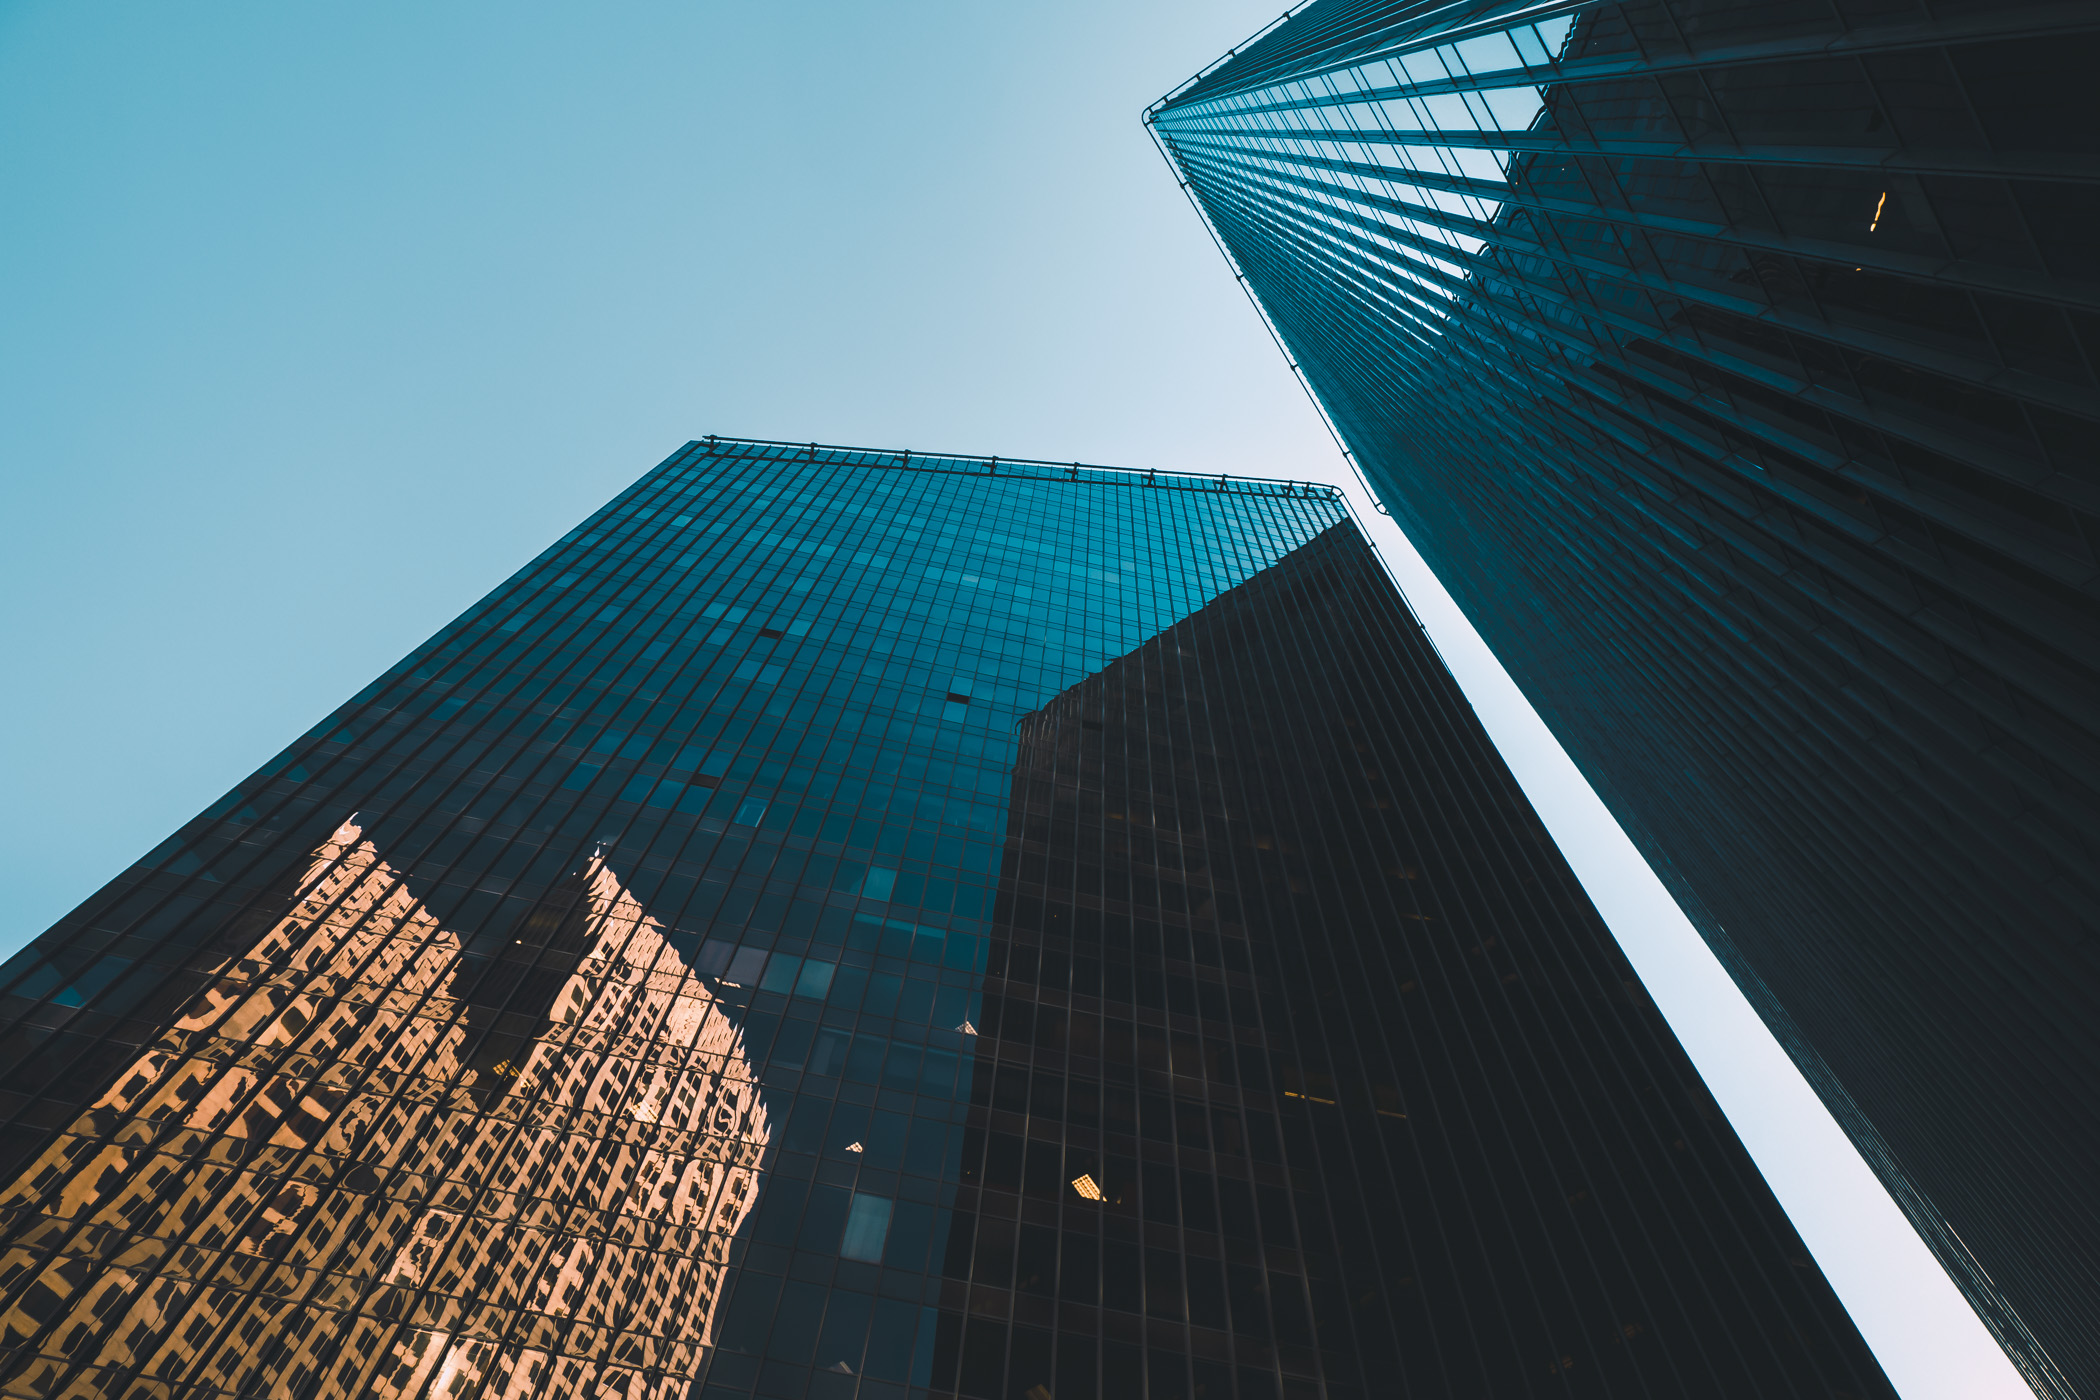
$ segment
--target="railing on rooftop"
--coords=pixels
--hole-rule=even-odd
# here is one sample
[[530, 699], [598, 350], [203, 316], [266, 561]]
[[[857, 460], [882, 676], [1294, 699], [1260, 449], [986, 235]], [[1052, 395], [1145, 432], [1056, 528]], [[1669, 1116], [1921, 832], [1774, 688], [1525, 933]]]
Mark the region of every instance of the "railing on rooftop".
[[[1055, 480], [1108, 486], [1189, 490], [1328, 500], [1346, 503], [1340, 489], [1324, 483], [1215, 474], [1128, 470], [1078, 462], [1059, 463], [1042, 460], [850, 447], [817, 443], [801, 443], [711, 435], [692, 444], [719, 456], [763, 457], [774, 460], [827, 460], [846, 465], [984, 476], [1008, 476], [1032, 480]], [[732, 449], [764, 449], [759, 452]]]

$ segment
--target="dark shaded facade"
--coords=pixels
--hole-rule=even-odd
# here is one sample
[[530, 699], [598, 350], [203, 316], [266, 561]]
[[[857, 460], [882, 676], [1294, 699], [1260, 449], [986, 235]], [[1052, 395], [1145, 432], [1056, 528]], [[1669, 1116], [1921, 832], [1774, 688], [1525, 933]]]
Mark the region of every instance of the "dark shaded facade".
[[2093, 8], [1924, 0], [1664, 0], [1527, 9], [1318, 0], [1155, 106], [1147, 121], [1316, 398], [1381, 497], [1733, 972], [2038, 1392], [2100, 1395], [2100, 1207], [2092, 1167], [2100, 1148], [2100, 460], [2100, 128], [2076, 97], [2100, 54]]
[[1494, 1393], [1888, 1397], [1888, 1385], [1329, 488], [710, 439], [684, 448], [162, 844], [0, 971], [0, 1392], [26, 1396], [301, 1396], [1076, 1400]]
[[1880, 1395], [1887, 1384], [1355, 526], [1343, 523], [1022, 721], [1009, 858], [993, 941], [957, 1222], [948, 1245], [943, 1341], [958, 1335], [963, 1394], [1200, 1397], [1290, 1395]]

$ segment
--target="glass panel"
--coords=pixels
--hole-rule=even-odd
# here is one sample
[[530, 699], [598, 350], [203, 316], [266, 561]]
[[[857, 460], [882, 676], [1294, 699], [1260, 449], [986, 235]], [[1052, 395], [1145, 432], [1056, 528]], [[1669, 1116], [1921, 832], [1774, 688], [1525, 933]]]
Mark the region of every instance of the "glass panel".
[[[1150, 128], [1372, 488], [1659, 871], [2037, 1392], [2058, 1400], [2100, 1390], [2100, 1222], [2080, 1189], [2100, 1136], [2063, 1129], [2064, 1109], [2100, 1084], [2100, 1047], [2082, 1031], [2100, 994], [2100, 612], [2099, 165], [2081, 80], [2100, 55], [2100, 23], [1979, 4], [1593, 3], [1506, 27], [1484, 10], [1320, 0], [1243, 45], [1148, 112]], [[1301, 1053], [1289, 1105], [1347, 1104], [1347, 1080]], [[1544, 1347], [1554, 1386], [1603, 1385], [1581, 1352]], [[1073, 850], [1071, 879], [1113, 899], [1105, 855]], [[1160, 973], [1164, 1008], [1202, 1004], [1203, 981]], [[1353, 1276], [1327, 1301], [1305, 1273], [1314, 1317], [1347, 1308]], [[1300, 876], [1322, 919], [1338, 894]]]

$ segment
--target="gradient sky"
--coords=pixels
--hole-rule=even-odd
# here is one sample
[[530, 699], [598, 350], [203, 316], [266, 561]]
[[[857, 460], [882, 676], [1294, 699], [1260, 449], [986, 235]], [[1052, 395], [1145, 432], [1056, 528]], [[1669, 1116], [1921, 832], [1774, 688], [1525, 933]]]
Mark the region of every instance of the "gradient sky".
[[[708, 433], [1348, 482], [1340, 456], [1140, 127], [1141, 108], [1274, 16], [1274, 0], [1081, 0], [1049, 6], [898, 0], [885, 4], [221, 4], [193, 6], [0, 0], [0, 515], [9, 520], [0, 638], [14, 682], [0, 690], [0, 954], [13, 951], [589, 512], [685, 441]], [[1982, 1400], [2029, 1393], [1571, 766], [1396, 530], [1358, 508], [1468, 695], [1907, 1400]]]

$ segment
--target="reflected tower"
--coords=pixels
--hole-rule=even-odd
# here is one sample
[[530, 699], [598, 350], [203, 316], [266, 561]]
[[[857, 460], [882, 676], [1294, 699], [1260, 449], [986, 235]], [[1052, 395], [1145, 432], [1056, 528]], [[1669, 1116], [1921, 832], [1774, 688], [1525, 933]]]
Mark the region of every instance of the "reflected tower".
[[202, 989], [103, 1095], [0, 1191], [0, 1211], [27, 1228], [6, 1259], [8, 1341], [57, 1340], [11, 1378], [8, 1394], [125, 1395], [142, 1378], [185, 1392], [406, 1396], [574, 1394], [680, 1396], [711, 1330], [731, 1236], [755, 1197], [768, 1128], [736, 1027], [597, 858], [494, 959], [474, 960], [351, 823], [316, 850], [282, 917], [256, 941], [197, 962]]

